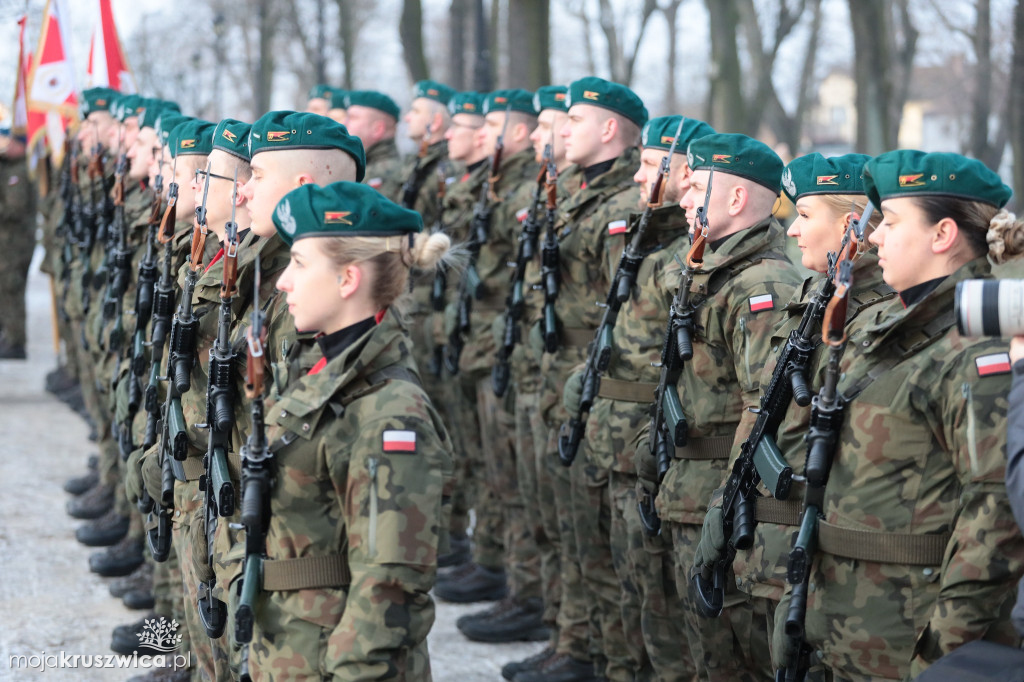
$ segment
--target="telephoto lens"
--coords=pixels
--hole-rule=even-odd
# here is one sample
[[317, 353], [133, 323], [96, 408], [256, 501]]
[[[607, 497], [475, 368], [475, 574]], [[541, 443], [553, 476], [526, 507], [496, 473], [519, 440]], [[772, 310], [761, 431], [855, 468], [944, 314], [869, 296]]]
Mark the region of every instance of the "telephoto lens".
[[966, 280], [957, 284], [955, 299], [955, 312], [959, 333], [966, 337], [1010, 337], [1024, 334], [1024, 280], [1007, 280]]

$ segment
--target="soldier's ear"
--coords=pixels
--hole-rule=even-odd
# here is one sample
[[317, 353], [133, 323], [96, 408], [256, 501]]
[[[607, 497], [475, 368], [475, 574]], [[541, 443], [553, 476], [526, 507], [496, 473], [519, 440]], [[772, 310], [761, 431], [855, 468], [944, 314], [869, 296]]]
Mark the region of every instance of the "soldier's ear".
[[315, 184], [315, 181], [309, 173], [301, 173], [295, 177], [294, 184], [295, 187], [299, 187], [306, 184]]
[[613, 116], [609, 116], [604, 119], [601, 129], [600, 139], [603, 144], [607, 144], [616, 138], [619, 130], [619, 124], [617, 119]]

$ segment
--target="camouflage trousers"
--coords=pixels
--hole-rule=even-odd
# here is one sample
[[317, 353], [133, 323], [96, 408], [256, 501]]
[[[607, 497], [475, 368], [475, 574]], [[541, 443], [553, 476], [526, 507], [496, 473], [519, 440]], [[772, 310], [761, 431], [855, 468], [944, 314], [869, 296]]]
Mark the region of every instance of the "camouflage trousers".
[[[193, 661], [190, 633], [186, 625], [181, 571], [178, 556], [172, 544], [168, 559], [164, 562], [155, 562], [149, 552], [145, 549], [146, 561], [153, 565], [153, 580], [154, 610], [157, 614], [173, 620], [180, 624], [176, 634], [182, 635], [181, 643], [176, 649], [176, 653], [189, 655], [188, 661]], [[201, 681], [198, 668], [191, 668], [191, 680], [197, 682]]]
[[540, 590], [544, 606], [543, 621], [553, 629], [553, 643], [557, 643], [557, 616], [561, 601], [560, 556], [560, 545], [557, 510], [553, 500], [561, 491], [563, 481], [567, 484], [567, 471], [546, 455], [547, 430], [539, 411], [540, 394], [517, 392], [515, 400], [515, 419], [518, 485], [523, 505], [522, 513], [539, 557]]
[[24, 345], [26, 341], [25, 326], [25, 293], [29, 269], [35, 245], [34, 213], [13, 224], [6, 224], [0, 232], [0, 253], [4, 253], [4, 268], [0, 270], [0, 330], [5, 341], [10, 344]]
[[[671, 522], [662, 520], [662, 534], [669, 534], [672, 540], [676, 591], [682, 598], [677, 604], [679, 621], [685, 624], [687, 639], [702, 679], [711, 682], [758, 682], [773, 678], [770, 646], [776, 602], [768, 599], [751, 597], [736, 590], [734, 586], [727, 585], [725, 607], [719, 618], [704, 618], [698, 614], [689, 593], [690, 572], [701, 533], [701, 526]], [[734, 580], [730, 572], [729, 580]]]
[[638, 675], [638, 679], [677, 680], [681, 682], [690, 682], [697, 679], [696, 664], [678, 616], [678, 596], [673, 571], [671, 537], [664, 535], [650, 537], [644, 532], [637, 507], [636, 475], [612, 471], [609, 486], [612, 505], [611, 534], [612, 555], [623, 593], [622, 608], [628, 646], [633, 660], [640, 663], [640, 668], [647, 675]]
[[[110, 419], [97, 386], [96, 365], [90, 353], [77, 341], [72, 347], [78, 359], [76, 363], [79, 368], [79, 378], [85, 407], [97, 430], [97, 444], [99, 451], [99, 470], [100, 480], [103, 484], [117, 486], [120, 482], [118, 463], [120, 455], [116, 442], [111, 435]], [[75, 338], [80, 341], [83, 337], [83, 320], [76, 320], [72, 322]]]
[[207, 635], [200, 618], [197, 604], [199, 580], [196, 568], [198, 560], [205, 563], [205, 544], [198, 545], [202, 529], [203, 512], [198, 481], [177, 481], [174, 490], [174, 510], [172, 528], [172, 541], [180, 563], [183, 590], [183, 606], [186, 625], [190, 636], [197, 669], [202, 680], [209, 682], [231, 680], [225, 636], [214, 640]]

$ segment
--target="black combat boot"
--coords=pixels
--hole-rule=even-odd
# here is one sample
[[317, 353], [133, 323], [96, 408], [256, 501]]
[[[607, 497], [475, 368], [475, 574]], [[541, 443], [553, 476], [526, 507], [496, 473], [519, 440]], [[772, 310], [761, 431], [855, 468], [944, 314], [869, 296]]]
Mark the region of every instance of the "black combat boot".
[[567, 654], [561, 653], [550, 657], [541, 665], [533, 670], [519, 672], [513, 678], [513, 682], [596, 682], [601, 679], [594, 673], [594, 664], [590, 661], [584, 661], [576, 659]]
[[189, 669], [175, 669], [170, 666], [165, 668], [156, 668], [144, 675], [136, 676], [129, 678], [128, 682], [189, 682], [191, 673]]
[[110, 582], [109, 591], [112, 597], [117, 598], [121, 598], [127, 593], [134, 590], [145, 589], [151, 589], [153, 582], [153, 566], [150, 562], [145, 562], [129, 575], [115, 579]]
[[555, 649], [550, 645], [541, 651], [521, 661], [517, 661], [508, 663], [503, 666], [501, 672], [504, 679], [509, 680], [513, 680], [517, 674], [538, 669], [550, 658], [555, 655]]
[[442, 600], [455, 603], [468, 603], [482, 601], [494, 601], [504, 598], [507, 594], [507, 586], [504, 568], [492, 569], [473, 563], [469, 563], [461, 566], [449, 573], [439, 576], [433, 593]]
[[545, 641], [551, 636], [550, 629], [542, 622], [543, 604], [541, 598], [530, 598], [521, 600], [513, 598], [508, 598], [499, 603], [501, 607], [482, 614], [477, 618], [467, 617], [457, 623], [457, 627], [469, 640], [482, 642], [501, 643], [520, 641]]
[[96, 519], [104, 515], [114, 506], [114, 491], [111, 485], [99, 484], [85, 493], [68, 501], [66, 505], [67, 513], [74, 518], [87, 520]]
[[95, 470], [89, 470], [86, 474], [68, 479], [63, 486], [64, 491], [75, 496], [82, 495], [99, 484], [99, 473]]
[[66, 366], [61, 365], [45, 375], [45, 390], [55, 395], [58, 395], [73, 388], [79, 384], [78, 380], [68, 372]]
[[103, 516], [85, 524], [76, 530], [76, 539], [85, 546], [102, 547], [114, 545], [122, 539], [128, 531], [130, 521], [128, 517], [119, 514], [113, 508]]
[[104, 577], [117, 577], [129, 575], [139, 566], [143, 563], [143, 543], [142, 539], [126, 536], [117, 544], [103, 551], [92, 554], [89, 559], [90, 570]]
[[[140, 656], [147, 655], [174, 654], [142, 643], [146, 633], [160, 626], [162, 617], [151, 613], [152, 617], [147, 616], [140, 620], [127, 625], [118, 626], [112, 631], [111, 649], [118, 654], [130, 655], [137, 651]], [[170, 622], [169, 618], [164, 621]]]
[[450, 535], [450, 551], [442, 555], [438, 556], [437, 563], [438, 568], [444, 568], [463, 565], [471, 561], [471, 542], [469, 537], [464, 532], [458, 535], [454, 534]]

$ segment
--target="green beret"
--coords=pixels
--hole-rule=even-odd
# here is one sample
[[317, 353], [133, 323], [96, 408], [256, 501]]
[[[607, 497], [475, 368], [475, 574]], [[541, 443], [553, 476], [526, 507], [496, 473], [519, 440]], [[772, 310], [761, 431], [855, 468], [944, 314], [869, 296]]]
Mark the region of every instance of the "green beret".
[[914, 150], [894, 150], [880, 155], [869, 161], [864, 170], [864, 192], [877, 207], [885, 199], [908, 196], [947, 196], [972, 201], [978, 201], [1001, 208], [1006, 204], [1013, 191], [1004, 184], [999, 176], [981, 162], [958, 154], [941, 152], [930, 153]]
[[867, 155], [853, 153], [841, 156], [827, 158], [816, 152], [796, 158], [787, 165], [782, 174], [781, 181], [782, 188], [791, 201], [796, 202], [800, 197], [808, 195], [826, 195], [839, 194], [864, 195], [862, 175], [864, 166], [872, 158]]
[[632, 90], [625, 86], [596, 77], [586, 77], [570, 83], [566, 104], [567, 109], [576, 104], [589, 104], [605, 108], [622, 115], [642, 128], [648, 119], [648, 112], [641, 100]]
[[426, 98], [434, 100], [446, 105], [456, 93], [454, 89], [448, 86], [433, 80], [421, 80], [414, 85], [413, 90], [413, 99], [422, 98]]
[[345, 106], [346, 109], [351, 106], [361, 106], [375, 109], [391, 116], [397, 121], [400, 116], [400, 109], [393, 99], [387, 95], [376, 91], [366, 90], [352, 91], [347, 94]]
[[156, 125], [158, 120], [163, 114], [173, 112], [180, 112], [178, 104], [168, 101], [152, 98], [146, 100], [140, 110], [139, 117], [139, 124], [140, 128], [147, 127], [156, 129]]
[[299, 239], [311, 237], [376, 237], [399, 236], [422, 231], [423, 222], [419, 213], [399, 206], [369, 186], [364, 184], [342, 181], [322, 187], [309, 183], [292, 190], [281, 199], [273, 214], [273, 221], [280, 236], [289, 245]]
[[175, 143], [173, 147], [175, 156], [196, 155], [208, 155], [212, 151], [213, 141], [213, 133], [216, 126], [210, 122], [199, 119], [191, 119], [176, 126], [173, 133]]
[[128, 118], [138, 115], [140, 109], [144, 107], [144, 98], [136, 94], [126, 94], [118, 97], [113, 104], [111, 108], [112, 114], [122, 123]]
[[213, 134], [212, 148], [222, 150], [247, 162], [250, 161], [248, 146], [248, 138], [251, 124], [229, 118], [223, 120], [218, 123]]
[[324, 84], [319, 84], [314, 86], [309, 90], [307, 99], [309, 100], [319, 98], [331, 101], [334, 88], [331, 86]]
[[552, 109], [563, 112], [567, 112], [568, 108], [566, 104], [568, 90], [567, 86], [555, 85], [539, 87], [533, 98], [533, 104], [535, 113], [539, 115], [541, 111], [548, 109]]
[[349, 93], [348, 91], [341, 89], [334, 89], [331, 91], [330, 104], [330, 109], [347, 109], [347, 100]]
[[356, 179], [361, 182], [365, 173], [365, 153], [361, 141], [356, 137], [349, 134], [346, 127], [327, 117], [305, 112], [283, 111], [273, 111], [265, 114], [252, 124], [248, 141], [250, 158], [261, 152], [280, 150], [296, 150], [339, 149], [351, 156], [356, 161]]
[[777, 196], [780, 192], [780, 181], [784, 165], [780, 157], [769, 147], [762, 142], [742, 134], [715, 133], [692, 141], [688, 148], [688, 164], [692, 170], [712, 169], [746, 178], [772, 190]]
[[471, 91], [455, 93], [448, 102], [448, 109], [451, 115], [459, 114], [463, 114], [479, 116], [483, 115], [484, 98], [483, 94]]
[[494, 91], [487, 95], [484, 101], [483, 110], [484, 115], [494, 112], [502, 112], [509, 110], [536, 116], [533, 100], [533, 93], [522, 89], [506, 89]]
[[83, 90], [81, 105], [83, 116], [87, 116], [91, 113], [97, 111], [109, 111], [119, 93], [111, 88], [103, 87], [96, 87]]
[[173, 111], [161, 113], [156, 122], [155, 128], [157, 129], [161, 143], [170, 147], [173, 155], [176, 145], [176, 138], [173, 134], [175, 129], [186, 121], [193, 120], [189, 117]]
[[683, 121], [675, 153], [685, 154], [691, 141], [715, 133], [714, 129], [706, 123], [697, 119], [685, 118], [679, 115], [672, 115], [650, 119], [643, 128], [642, 135], [642, 147], [667, 151], [671, 148], [681, 120]]

